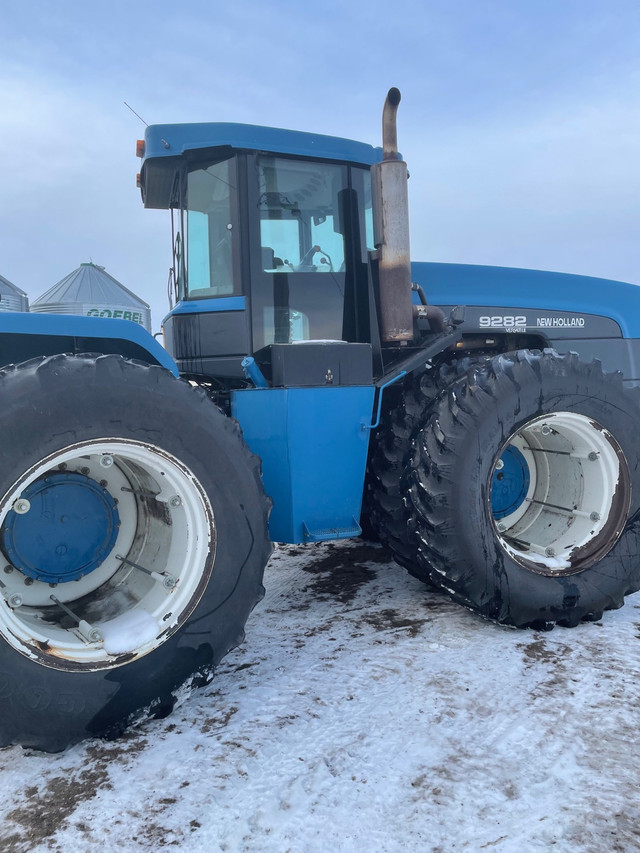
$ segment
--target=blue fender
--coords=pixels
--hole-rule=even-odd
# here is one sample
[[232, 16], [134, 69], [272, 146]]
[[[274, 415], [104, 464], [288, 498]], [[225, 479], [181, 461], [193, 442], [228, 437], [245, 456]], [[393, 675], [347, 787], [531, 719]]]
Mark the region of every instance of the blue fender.
[[169, 354], [146, 329], [134, 322], [127, 320], [80, 316], [14, 312], [2, 312], [0, 316], [0, 364], [17, 363], [42, 355], [51, 355], [63, 352], [94, 352], [116, 354], [164, 367], [178, 377], [179, 373], [176, 363]]

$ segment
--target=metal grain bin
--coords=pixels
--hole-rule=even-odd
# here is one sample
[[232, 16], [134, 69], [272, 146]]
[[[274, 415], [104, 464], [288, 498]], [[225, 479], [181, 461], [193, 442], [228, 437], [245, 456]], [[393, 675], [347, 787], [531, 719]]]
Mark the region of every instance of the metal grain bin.
[[66, 314], [125, 319], [138, 323], [151, 333], [151, 314], [149, 305], [106, 272], [103, 267], [90, 262], [84, 263], [36, 299], [31, 306], [31, 311], [41, 313]]
[[28, 298], [25, 292], [0, 275], [0, 312], [25, 312], [29, 310], [29, 305]]

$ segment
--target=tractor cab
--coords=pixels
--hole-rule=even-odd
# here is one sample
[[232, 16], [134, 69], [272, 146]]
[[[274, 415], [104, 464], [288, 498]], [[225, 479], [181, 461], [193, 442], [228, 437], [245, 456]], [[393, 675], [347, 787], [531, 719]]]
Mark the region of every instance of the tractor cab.
[[164, 322], [165, 343], [183, 374], [211, 377], [231, 385], [243, 378], [242, 359], [249, 355], [265, 359], [265, 348], [307, 341], [339, 341], [369, 345], [368, 353], [381, 349], [368, 259], [374, 247], [371, 165], [381, 159], [381, 149], [343, 139], [246, 125], [208, 124], [153, 126], [147, 130], [140, 182], [145, 206], [172, 210], [174, 252], [170, 286], [172, 307]]
[[[453, 341], [441, 325], [428, 331], [433, 341], [427, 343], [417, 320], [429, 321], [412, 304], [408, 231], [407, 167], [398, 154], [394, 119], [401, 94], [392, 88], [383, 109], [383, 149], [340, 138], [237, 124], [162, 125], [149, 127], [139, 151], [143, 158], [140, 182], [145, 207], [171, 209], [173, 226], [173, 266], [170, 281], [171, 309], [163, 324], [165, 345], [176, 362], [181, 375], [205, 387], [217, 404], [240, 423], [247, 444], [261, 459], [265, 488], [275, 502], [269, 525], [272, 540], [292, 543], [358, 536], [369, 435], [378, 423], [383, 389], [424, 364]], [[417, 345], [410, 346], [416, 328], [419, 332]]]

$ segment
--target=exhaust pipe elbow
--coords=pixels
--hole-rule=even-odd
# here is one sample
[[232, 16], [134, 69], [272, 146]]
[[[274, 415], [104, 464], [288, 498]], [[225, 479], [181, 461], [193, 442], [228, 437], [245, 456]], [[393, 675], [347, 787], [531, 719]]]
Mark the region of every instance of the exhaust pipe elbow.
[[401, 99], [401, 94], [398, 88], [392, 87], [388, 92], [383, 109], [382, 122], [383, 156], [383, 160], [398, 160], [397, 127], [396, 119], [398, 106]]

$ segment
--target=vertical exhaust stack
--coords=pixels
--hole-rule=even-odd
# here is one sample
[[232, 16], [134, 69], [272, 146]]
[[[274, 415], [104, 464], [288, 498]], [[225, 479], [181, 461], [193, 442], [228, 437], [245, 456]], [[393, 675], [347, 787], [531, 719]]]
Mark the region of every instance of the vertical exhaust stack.
[[383, 139], [383, 161], [373, 165], [371, 170], [374, 205], [374, 220], [375, 244], [379, 251], [380, 330], [383, 342], [400, 343], [413, 340], [413, 317], [411, 287], [407, 164], [398, 158], [396, 116], [401, 94], [397, 88], [390, 88], [384, 105], [382, 121]]

